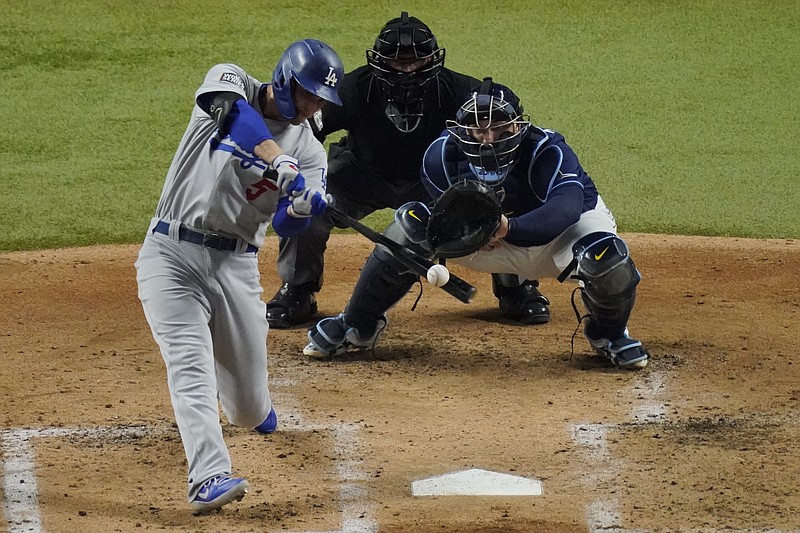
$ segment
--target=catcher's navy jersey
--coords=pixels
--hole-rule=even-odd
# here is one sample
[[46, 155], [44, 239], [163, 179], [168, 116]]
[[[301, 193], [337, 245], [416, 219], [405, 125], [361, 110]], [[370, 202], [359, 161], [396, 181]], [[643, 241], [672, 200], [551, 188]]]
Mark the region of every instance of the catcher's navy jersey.
[[[582, 213], [594, 209], [597, 204], [598, 192], [593, 182], [580, 165], [577, 156], [558, 132], [531, 125], [527, 134], [519, 147], [517, 160], [502, 184], [494, 189], [500, 192], [503, 212], [509, 220], [509, 232], [505, 240], [512, 244], [520, 246], [536, 246], [548, 243], [571, 225], [577, 222]], [[432, 196], [436, 198], [453, 183], [466, 179], [480, 180], [479, 171], [473, 167], [449, 133], [445, 132], [429, 146], [425, 154], [421, 171], [421, 179]]]

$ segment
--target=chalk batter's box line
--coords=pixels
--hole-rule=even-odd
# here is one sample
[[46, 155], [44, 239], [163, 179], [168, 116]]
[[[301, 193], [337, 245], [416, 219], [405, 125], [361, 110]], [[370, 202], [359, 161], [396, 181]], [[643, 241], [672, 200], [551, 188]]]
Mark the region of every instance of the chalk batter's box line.
[[[2, 441], [4, 481], [4, 497], [3, 506], [8, 526], [8, 533], [44, 533], [38, 499], [38, 487], [35, 469], [35, 457], [32, 441], [38, 437], [61, 437], [98, 438], [130, 437], [139, 438], [152, 434], [167, 433], [167, 429], [148, 426], [121, 426], [117, 427], [75, 428], [44, 428], [40, 429], [22, 428], [2, 430], [0, 434]], [[374, 509], [368, 498], [368, 492], [363, 484], [368, 478], [356, 453], [359, 445], [357, 434], [358, 428], [355, 424], [338, 423], [329, 426], [317, 424], [298, 425], [280, 430], [286, 432], [331, 431], [334, 439], [334, 452], [342, 459], [336, 462], [336, 470], [339, 481], [339, 499], [342, 516], [342, 528], [334, 531], [303, 531], [295, 533], [378, 533], [378, 525], [373, 515]]]

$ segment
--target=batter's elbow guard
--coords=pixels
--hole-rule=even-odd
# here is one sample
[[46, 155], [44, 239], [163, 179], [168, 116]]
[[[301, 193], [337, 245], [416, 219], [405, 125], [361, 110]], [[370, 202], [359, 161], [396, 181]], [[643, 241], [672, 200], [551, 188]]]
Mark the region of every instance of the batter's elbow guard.
[[236, 101], [244, 98], [240, 95], [232, 92], [223, 91], [203, 94], [197, 98], [197, 105], [212, 118], [221, 132], [223, 137], [228, 134], [230, 129], [228, 121], [231, 109]]
[[243, 149], [249, 153], [254, 153], [255, 147], [267, 140], [272, 139], [272, 135], [267, 127], [263, 117], [243, 98], [239, 97], [233, 104], [224, 123], [223, 129], [227, 128], [230, 139]]

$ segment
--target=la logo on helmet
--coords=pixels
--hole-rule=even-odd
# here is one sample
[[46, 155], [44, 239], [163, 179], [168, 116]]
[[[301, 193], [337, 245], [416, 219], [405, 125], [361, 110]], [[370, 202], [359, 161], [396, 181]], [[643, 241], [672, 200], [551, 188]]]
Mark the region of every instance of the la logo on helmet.
[[325, 84], [331, 86], [331, 87], [335, 87], [338, 80], [335, 73], [334, 68], [333, 66], [329, 66], [329, 71], [327, 75], [324, 80]]

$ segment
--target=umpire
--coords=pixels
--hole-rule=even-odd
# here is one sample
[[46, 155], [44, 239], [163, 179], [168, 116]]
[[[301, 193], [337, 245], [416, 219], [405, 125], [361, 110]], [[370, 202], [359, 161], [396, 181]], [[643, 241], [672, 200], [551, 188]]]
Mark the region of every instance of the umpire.
[[[337, 143], [330, 146], [328, 157], [327, 191], [333, 195], [340, 210], [359, 220], [377, 210], [388, 208], [396, 209], [406, 202], [417, 200], [426, 203], [433, 201], [418, 177], [426, 147], [445, 129], [445, 120], [453, 118], [471, 88], [480, 84], [478, 79], [444, 68], [445, 49], [440, 47], [429, 27], [417, 18], [403, 11], [400, 17], [388, 21], [379, 34], [372, 49], [366, 51], [367, 64], [345, 74], [338, 90], [343, 106], [325, 106], [310, 122], [318, 139], [323, 142], [327, 135], [343, 130], [348, 133]], [[283, 283], [267, 306], [267, 317], [271, 327], [284, 328], [308, 322], [317, 311], [316, 294], [322, 288], [325, 250], [334, 222], [328, 215], [313, 218], [307, 230], [297, 236], [279, 239], [278, 273]], [[493, 286], [503, 317], [525, 323], [547, 323], [550, 317], [548, 301], [538, 290], [536, 281], [521, 281], [516, 276], [493, 274]]]

